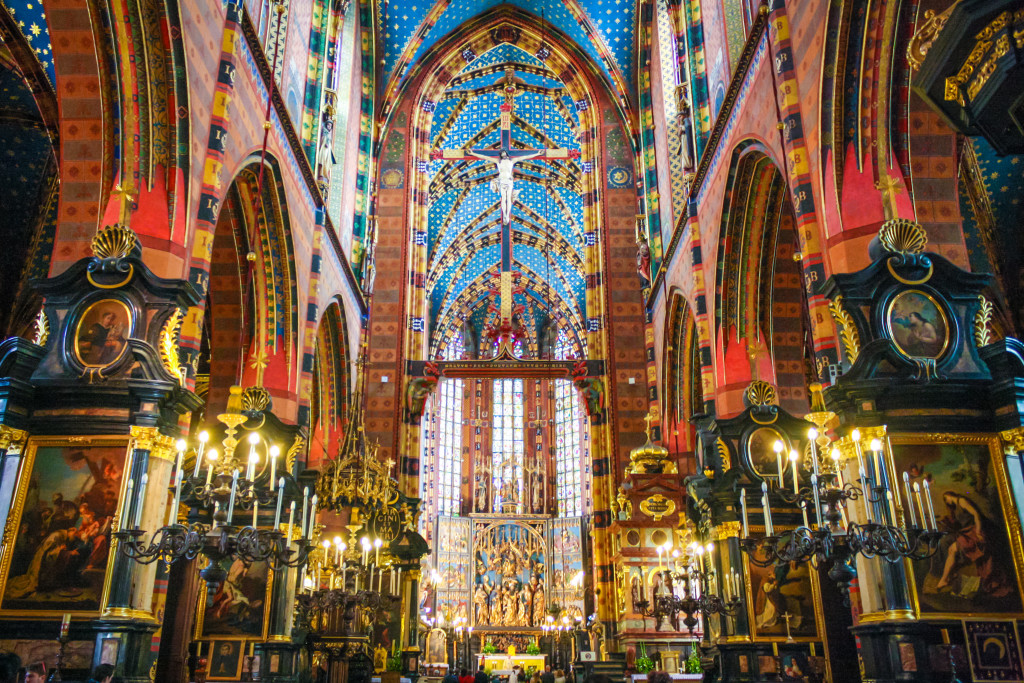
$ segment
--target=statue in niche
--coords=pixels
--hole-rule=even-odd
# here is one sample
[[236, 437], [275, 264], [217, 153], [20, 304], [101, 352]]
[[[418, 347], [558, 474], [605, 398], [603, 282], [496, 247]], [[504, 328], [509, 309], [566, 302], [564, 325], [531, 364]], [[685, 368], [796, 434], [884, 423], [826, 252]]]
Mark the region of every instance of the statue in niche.
[[649, 245], [644, 236], [640, 235], [637, 239], [637, 269], [640, 276], [649, 284], [651, 281], [651, 253]]
[[678, 140], [678, 148], [677, 153], [681, 158], [683, 168], [685, 173], [692, 173], [695, 168], [693, 146], [693, 137], [692, 120], [686, 83], [677, 87], [677, 113], [676, 117]]
[[544, 494], [543, 496], [544, 483], [543, 476], [540, 471], [540, 466], [538, 465], [533, 472], [532, 504], [533, 512], [538, 514], [543, 512]]
[[474, 595], [475, 619], [475, 624], [480, 625], [490, 623], [490, 593], [484, 582], [477, 583], [477, 586]]
[[335, 162], [333, 151], [334, 108], [330, 104], [324, 108], [322, 116], [322, 130], [315, 160], [315, 166], [317, 174], [317, 182], [322, 194], [326, 199], [330, 186], [331, 173]]
[[534, 626], [539, 626], [544, 622], [546, 609], [545, 591], [542, 578], [537, 574], [534, 574], [531, 578], [528, 589], [530, 596], [530, 620], [529, 625]]
[[488, 497], [487, 494], [487, 484], [485, 475], [481, 473], [477, 473], [475, 476], [475, 507], [477, 512], [485, 512]]

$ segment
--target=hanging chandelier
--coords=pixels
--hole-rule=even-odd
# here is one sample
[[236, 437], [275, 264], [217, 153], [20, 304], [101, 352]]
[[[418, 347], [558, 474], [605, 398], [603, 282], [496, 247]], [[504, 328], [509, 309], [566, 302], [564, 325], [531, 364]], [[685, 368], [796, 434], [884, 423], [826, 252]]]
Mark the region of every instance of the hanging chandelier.
[[[232, 386], [227, 411], [217, 416], [224, 432], [218, 444], [212, 444], [209, 432], [201, 431], [192, 443], [180, 439], [176, 444], [177, 456], [173, 476], [173, 500], [168, 523], [149, 534], [141, 526], [142, 501], [148, 484], [148, 474], [143, 474], [138, 483], [130, 479], [126, 486], [126, 500], [132, 500], [136, 485], [138, 504], [130, 524], [112, 534], [117, 538], [119, 552], [138, 563], [148, 564], [161, 560], [169, 564], [182, 559], [191, 560], [201, 554], [209, 561], [200, 574], [212, 590], [226, 578], [230, 561], [240, 560], [246, 564], [264, 560], [274, 570], [300, 566], [306, 563], [312, 544], [317, 496], [309, 497], [309, 487], [302, 488], [290, 471], [294, 452], [281, 461], [281, 449], [259, 430], [267, 422], [264, 413], [270, 406], [269, 391], [254, 386], [243, 391]], [[179, 513], [182, 502], [188, 507], [188, 520], [179, 521]], [[287, 504], [287, 524], [282, 527], [281, 521]], [[301, 500], [301, 518], [296, 521], [297, 505]], [[185, 464], [190, 456], [194, 465], [187, 472]], [[268, 523], [271, 505], [274, 511], [272, 525]], [[261, 526], [261, 509], [265, 520]]]

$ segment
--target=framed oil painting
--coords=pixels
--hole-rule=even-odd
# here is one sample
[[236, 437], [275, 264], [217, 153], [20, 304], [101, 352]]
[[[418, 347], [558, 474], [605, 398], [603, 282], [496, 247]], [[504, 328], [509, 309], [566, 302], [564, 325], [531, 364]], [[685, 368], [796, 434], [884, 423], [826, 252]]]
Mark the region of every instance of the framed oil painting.
[[783, 462], [784, 472], [789, 473], [789, 462], [786, 455], [791, 447], [788, 439], [773, 427], [760, 427], [751, 432], [747, 440], [747, 451], [752, 469], [760, 476], [770, 481], [778, 482], [778, 462], [774, 447], [776, 441], [782, 441], [784, 445]]
[[123, 437], [95, 437], [72, 441], [68, 439], [33, 439], [29, 441], [8, 526], [15, 541], [11, 551], [5, 555], [0, 570], [0, 607], [4, 612], [94, 612], [100, 610], [110, 553], [112, 522], [118, 512], [129, 442]]
[[127, 305], [119, 299], [110, 298], [94, 302], [80, 315], [74, 336], [75, 357], [86, 367], [101, 367], [109, 365], [119, 359], [125, 351], [132, 326], [132, 315]]
[[210, 643], [210, 648], [207, 656], [208, 662], [208, 673], [207, 680], [214, 681], [238, 681], [241, 676], [244, 640], [215, 640]]
[[885, 317], [890, 337], [901, 354], [913, 358], [931, 358], [936, 359], [943, 355], [948, 346], [950, 332], [946, 314], [942, 308], [932, 296], [920, 290], [905, 290], [894, 297], [889, 304]]
[[818, 635], [818, 619], [815, 609], [815, 598], [816, 592], [811, 576], [812, 570], [807, 563], [792, 563], [778, 566], [758, 567], [747, 560], [747, 569], [750, 589], [749, 616], [752, 634], [756, 638], [775, 639], [791, 637], [797, 640], [816, 640]]
[[933, 558], [912, 562], [912, 578], [921, 615], [1018, 614], [1022, 611], [1021, 591], [1013, 556], [1020, 553], [1020, 526], [1016, 514], [1005, 514], [1010, 501], [1007, 478], [996, 442], [985, 437], [951, 437], [947, 440], [934, 436], [901, 435], [892, 439], [893, 462], [899, 479], [904, 471], [910, 473], [911, 483], [928, 481], [932, 492], [936, 521], [940, 529], [947, 532]]
[[273, 573], [265, 561], [256, 561], [247, 566], [240, 560], [235, 560], [229, 568], [227, 577], [211, 599], [202, 593], [202, 622], [198, 626], [198, 636], [205, 638], [224, 636], [243, 636], [258, 639], [265, 639], [265, 616], [273, 579]]

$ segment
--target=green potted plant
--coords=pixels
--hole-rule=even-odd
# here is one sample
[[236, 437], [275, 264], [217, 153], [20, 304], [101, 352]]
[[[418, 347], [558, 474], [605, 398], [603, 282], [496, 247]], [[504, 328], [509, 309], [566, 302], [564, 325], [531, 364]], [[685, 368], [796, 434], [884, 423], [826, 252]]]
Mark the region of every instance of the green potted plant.
[[539, 646], [535, 640], [529, 643], [526, 648], [526, 653], [530, 655], [539, 655], [541, 650]]
[[489, 641], [483, 645], [482, 652], [485, 654], [496, 654], [497, 650], [496, 646], [491, 642]]
[[655, 665], [652, 659], [646, 654], [646, 647], [644, 643], [639, 644], [640, 655], [635, 659], [635, 668], [637, 673], [645, 675], [654, 669]]
[[684, 673], [689, 675], [686, 677], [695, 679], [703, 677], [703, 670], [701, 664], [701, 658], [697, 646], [693, 645], [690, 650], [690, 654], [684, 663]]

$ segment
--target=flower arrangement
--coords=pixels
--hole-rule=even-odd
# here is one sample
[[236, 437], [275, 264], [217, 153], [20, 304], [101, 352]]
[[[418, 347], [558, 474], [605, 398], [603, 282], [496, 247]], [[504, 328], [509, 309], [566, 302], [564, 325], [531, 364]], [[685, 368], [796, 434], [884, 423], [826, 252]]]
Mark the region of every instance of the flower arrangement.
[[494, 654], [498, 651], [496, 647], [492, 642], [488, 642], [483, 645], [482, 652], [485, 654]]
[[536, 655], [540, 654], [540, 648], [536, 640], [529, 642], [526, 648], [526, 653], [530, 655]]

